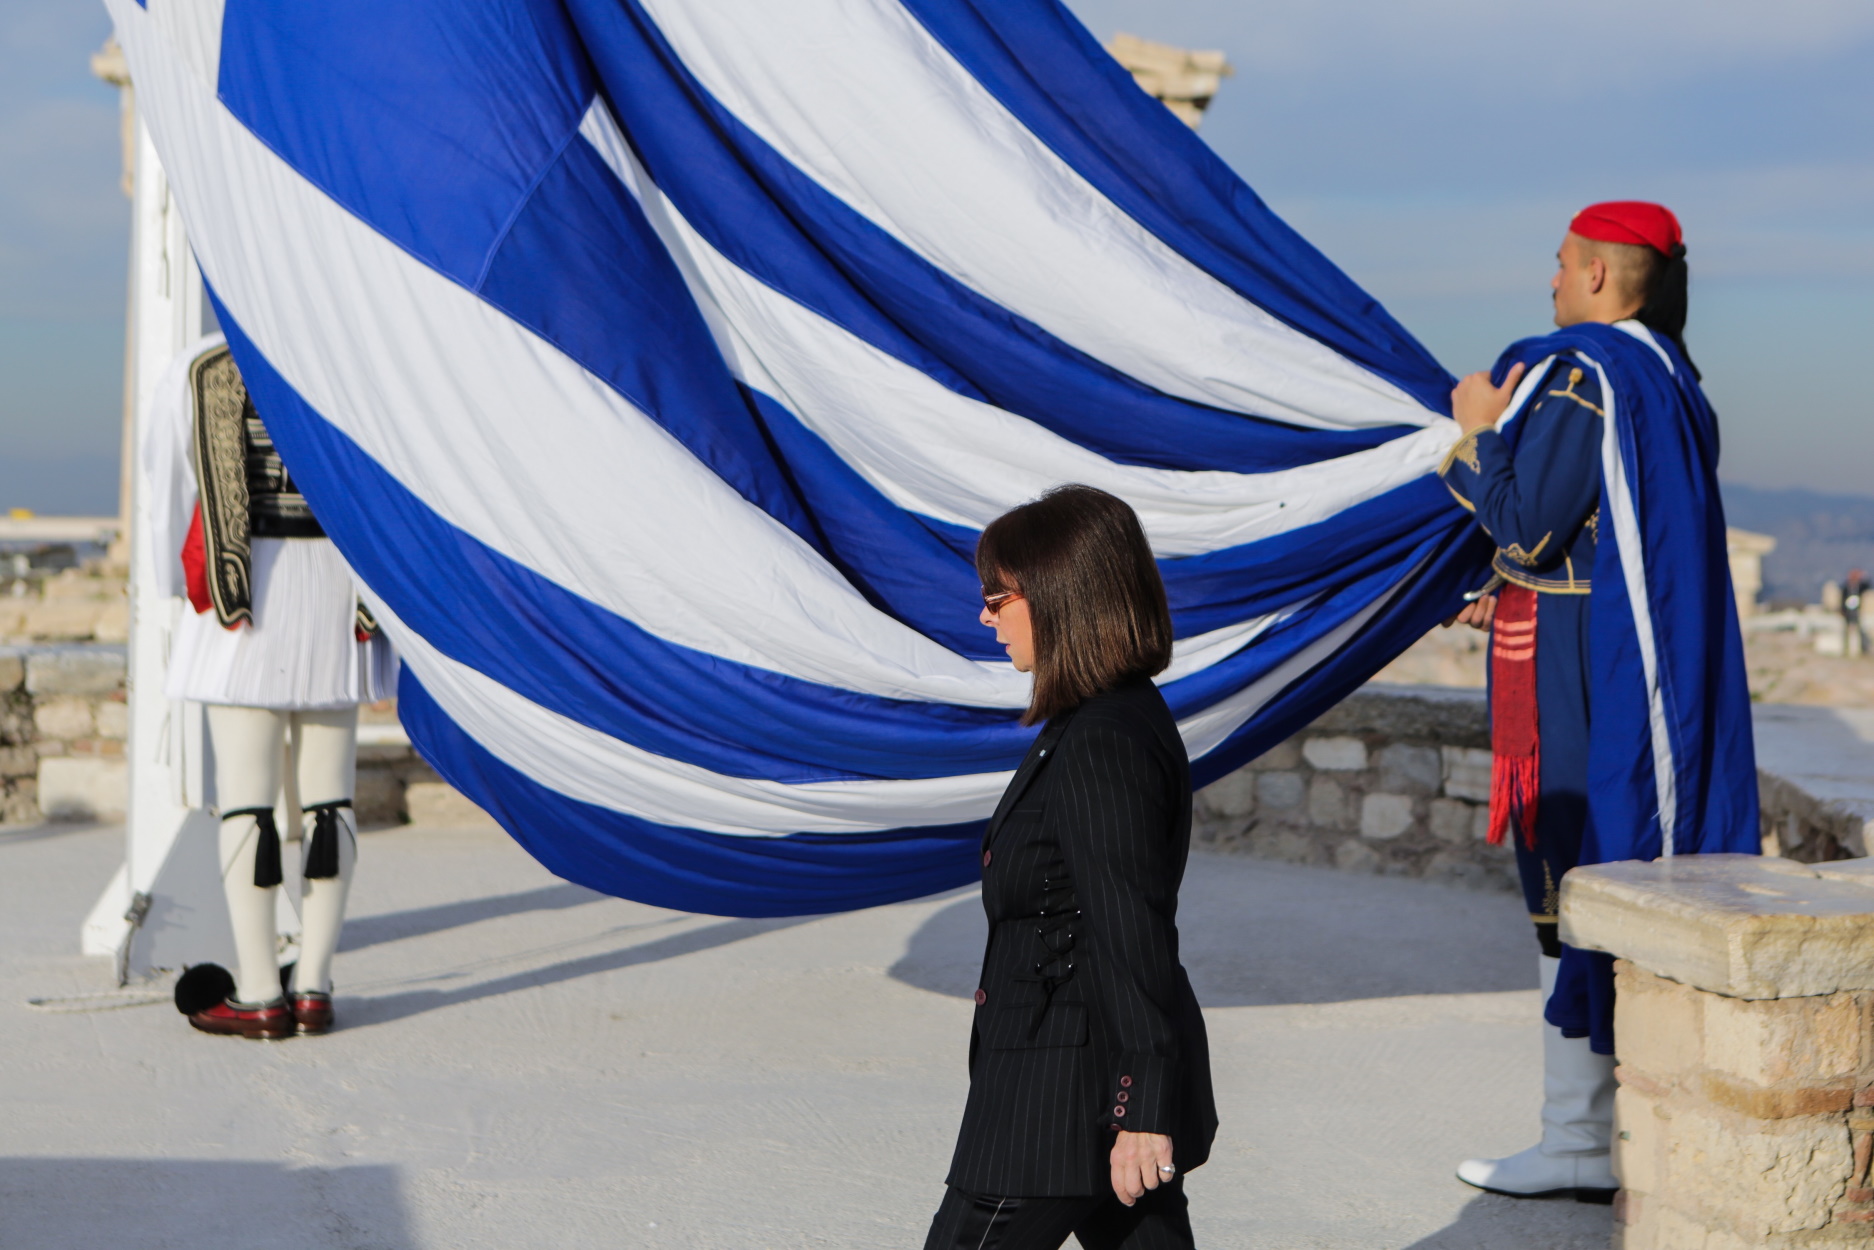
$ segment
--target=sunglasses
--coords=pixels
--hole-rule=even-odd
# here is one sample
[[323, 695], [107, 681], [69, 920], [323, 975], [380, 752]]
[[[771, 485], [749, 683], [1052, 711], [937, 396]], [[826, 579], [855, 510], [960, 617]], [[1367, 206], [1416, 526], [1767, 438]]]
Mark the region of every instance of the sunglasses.
[[992, 616], [998, 614], [1001, 608], [1007, 601], [1023, 597], [1020, 592], [1001, 592], [994, 594], [985, 593], [982, 597], [983, 606], [985, 611]]

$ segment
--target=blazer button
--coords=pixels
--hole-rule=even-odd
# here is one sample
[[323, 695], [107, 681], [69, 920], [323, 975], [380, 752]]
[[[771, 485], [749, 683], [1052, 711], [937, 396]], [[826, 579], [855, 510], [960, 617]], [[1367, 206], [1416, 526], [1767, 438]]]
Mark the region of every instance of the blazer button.
[[992, 858], [992, 851], [985, 850], [982, 857], [982, 863], [985, 868], [990, 865]]
[[985, 1005], [987, 996], [985, 990], [978, 988], [974, 994], [974, 1000], [977, 1006]]
[[1126, 1107], [1122, 1105], [1116, 1105], [1113, 1109], [1113, 1115], [1118, 1118], [1123, 1118], [1126, 1114]]
[[1122, 1075], [1118, 1081], [1122, 1088], [1129, 1088], [1133, 1082], [1132, 1078], [1128, 1075]]
[[1129, 1093], [1122, 1091], [1117, 1094], [1116, 1101], [1122, 1104], [1129, 1101]]

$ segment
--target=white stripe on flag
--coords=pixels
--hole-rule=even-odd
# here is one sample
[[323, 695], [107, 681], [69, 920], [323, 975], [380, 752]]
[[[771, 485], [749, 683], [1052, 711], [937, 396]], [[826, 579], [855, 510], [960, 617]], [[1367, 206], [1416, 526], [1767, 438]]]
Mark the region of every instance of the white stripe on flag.
[[740, 269], [694, 230], [639, 164], [602, 100], [595, 100], [580, 128], [585, 138], [640, 201], [705, 311], [731, 369], [747, 384], [784, 404], [881, 493], [902, 509], [980, 530], [1009, 507], [1066, 480], [1092, 485], [1124, 497], [1138, 512], [1155, 552], [1163, 558], [1199, 554], [1278, 535], [1319, 521], [1433, 471], [1457, 435], [1456, 423], [1443, 418], [1384, 445], [1313, 464], [1259, 474], [1158, 469], [1115, 463], [1024, 418], [957, 393], [925, 373], [887, 354]]
[[[1170, 395], [1308, 426], [1333, 428], [1426, 423], [1436, 417], [1399, 389], [1273, 317], [1179, 255], [1106, 198], [1006, 111], [896, 0], [645, 0], [645, 6], [690, 71], [735, 117], [819, 185], [946, 273], [1084, 352]], [[851, 50], [829, 70], [829, 48]]]

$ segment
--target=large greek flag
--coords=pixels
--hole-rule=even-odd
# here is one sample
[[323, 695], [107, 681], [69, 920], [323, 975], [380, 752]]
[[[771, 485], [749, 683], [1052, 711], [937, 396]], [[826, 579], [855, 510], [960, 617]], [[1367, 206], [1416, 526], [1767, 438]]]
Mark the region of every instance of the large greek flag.
[[1365, 679], [1480, 581], [1478, 539], [1431, 472], [1456, 434], [1444, 411], [1452, 379], [1387, 313], [1283, 223], [1052, 0], [146, 0], [109, 0], [146, 117], [242, 372], [296, 478], [370, 592], [405, 661], [401, 713], [420, 751], [556, 873], [606, 891], [674, 907], [744, 916], [829, 911], [915, 896], [971, 879], [979, 830], [1031, 735], [1016, 723], [1028, 688], [976, 620], [975, 536], [998, 513], [1063, 480], [1096, 484], [1133, 503], [1160, 558], [1180, 641], [1163, 684], [1203, 783], [1262, 751]]

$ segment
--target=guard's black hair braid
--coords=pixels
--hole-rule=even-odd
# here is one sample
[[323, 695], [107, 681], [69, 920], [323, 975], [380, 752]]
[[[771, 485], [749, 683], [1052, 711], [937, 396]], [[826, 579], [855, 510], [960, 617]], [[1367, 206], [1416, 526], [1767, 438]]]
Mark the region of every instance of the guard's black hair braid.
[[1689, 276], [1685, 258], [1686, 250], [1683, 244], [1674, 244], [1663, 265], [1657, 267], [1645, 302], [1636, 317], [1641, 323], [1671, 339], [1690, 366], [1695, 379], [1702, 380], [1702, 375], [1686, 349], [1683, 334], [1688, 312], [1688, 290]]

